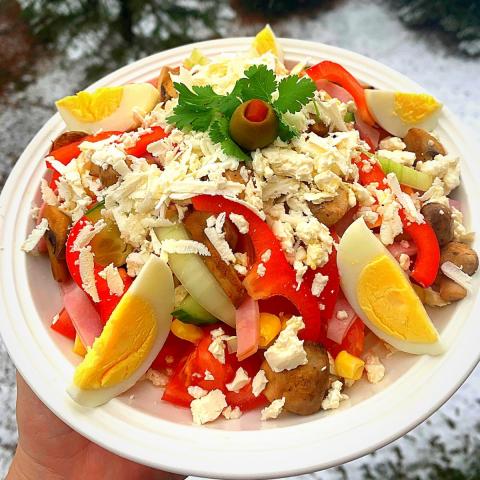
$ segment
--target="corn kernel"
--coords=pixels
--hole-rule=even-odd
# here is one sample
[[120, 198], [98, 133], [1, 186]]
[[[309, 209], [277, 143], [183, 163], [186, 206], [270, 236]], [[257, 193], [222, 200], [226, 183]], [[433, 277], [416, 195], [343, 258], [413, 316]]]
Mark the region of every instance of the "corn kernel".
[[72, 349], [74, 353], [80, 356], [83, 356], [83, 358], [86, 354], [86, 349], [83, 344], [78, 334], [77, 334], [75, 338], [73, 349]]
[[203, 336], [203, 330], [199, 327], [195, 325], [182, 322], [178, 319], [174, 319], [171, 325], [171, 332], [176, 336], [181, 339], [188, 341], [192, 343], [197, 343]]
[[335, 368], [338, 375], [347, 379], [355, 380], [359, 380], [362, 376], [364, 368], [365, 362], [359, 358], [350, 354], [346, 350], [342, 350], [335, 359]]
[[278, 335], [282, 327], [282, 324], [278, 316], [268, 313], [260, 313], [260, 326], [259, 347], [264, 348], [268, 347]]

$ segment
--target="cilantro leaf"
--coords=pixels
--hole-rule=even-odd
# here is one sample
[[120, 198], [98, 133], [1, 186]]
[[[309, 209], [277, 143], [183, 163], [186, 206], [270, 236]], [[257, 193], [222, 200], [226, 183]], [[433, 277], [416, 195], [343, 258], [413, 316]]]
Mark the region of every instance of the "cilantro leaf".
[[298, 136], [298, 131], [292, 126], [288, 124], [282, 119], [280, 113], [279, 115], [277, 111], [277, 114], [279, 122], [278, 135], [282, 141], [286, 142], [297, 136]]
[[224, 153], [227, 155], [237, 158], [244, 161], [250, 161], [251, 157], [247, 154], [234, 142], [229, 133], [229, 122], [226, 117], [221, 117], [214, 120], [209, 131], [209, 135], [212, 142], [220, 144]]
[[272, 104], [277, 111], [283, 113], [289, 112], [293, 113], [297, 112], [313, 98], [316, 87], [314, 82], [308, 77], [299, 78], [298, 75], [291, 75], [281, 80], [278, 86], [278, 99], [273, 102]]
[[236, 87], [243, 101], [246, 101], [252, 99], [261, 99], [270, 104], [272, 95], [276, 90], [278, 85], [273, 71], [268, 69], [266, 65], [253, 65], [245, 73], [246, 78], [243, 78], [237, 81]]

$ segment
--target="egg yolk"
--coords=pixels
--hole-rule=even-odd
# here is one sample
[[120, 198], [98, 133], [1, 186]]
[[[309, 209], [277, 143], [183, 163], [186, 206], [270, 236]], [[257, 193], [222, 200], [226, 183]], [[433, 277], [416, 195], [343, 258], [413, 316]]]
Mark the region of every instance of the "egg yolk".
[[441, 107], [441, 105], [433, 96], [426, 94], [405, 93], [397, 92], [394, 98], [394, 110], [401, 120], [409, 124], [416, 124], [428, 117]]
[[365, 266], [360, 275], [357, 287], [357, 297], [360, 306], [371, 322], [382, 331], [395, 338], [416, 343], [435, 343], [438, 339], [438, 335], [413, 288], [395, 263], [385, 255], [381, 255]]
[[123, 95], [124, 87], [102, 87], [91, 93], [90, 92], [82, 91], [73, 96], [68, 96], [56, 102], [57, 107], [62, 107], [69, 111], [77, 120], [84, 122], [93, 122], [101, 120], [108, 117], [119, 108]]
[[76, 369], [74, 377], [74, 383], [77, 387], [88, 390], [92, 390], [115, 385], [129, 378], [136, 370], [150, 352], [156, 339], [158, 328], [154, 311], [151, 305], [138, 296], [126, 293], [105, 326], [103, 332], [95, 341], [82, 362]]

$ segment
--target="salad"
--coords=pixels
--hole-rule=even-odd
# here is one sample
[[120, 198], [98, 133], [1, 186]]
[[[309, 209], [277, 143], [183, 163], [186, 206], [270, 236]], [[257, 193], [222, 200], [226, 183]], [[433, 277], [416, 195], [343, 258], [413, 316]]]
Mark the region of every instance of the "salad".
[[49, 172], [41, 183], [42, 204], [33, 210], [37, 224], [22, 246], [26, 252], [47, 254], [65, 306], [52, 321], [51, 329], [70, 339], [79, 361], [67, 393], [80, 404], [94, 408], [127, 391], [139, 381], [151, 381], [162, 400], [191, 410], [194, 424], [203, 424], [221, 417], [231, 420], [258, 408], [261, 420], [276, 418], [284, 411], [303, 416], [338, 407], [355, 381], [381, 382], [386, 373], [382, 360], [398, 351], [436, 356], [444, 351], [443, 341], [424, 306], [439, 308], [467, 297], [479, 258], [470, 245], [474, 236], [463, 223], [462, 204], [449, 196], [460, 184], [460, 159], [448, 152], [434, 131], [443, 105], [428, 94], [378, 90], [362, 83], [337, 62], [325, 60], [315, 65], [285, 63], [281, 47], [268, 25], [256, 36], [249, 51], [207, 58], [196, 48], [182, 65], [162, 68], [159, 77], [150, 82], [103, 88], [63, 98], [55, 104], [67, 127], [65, 133], [56, 138], [45, 161]]

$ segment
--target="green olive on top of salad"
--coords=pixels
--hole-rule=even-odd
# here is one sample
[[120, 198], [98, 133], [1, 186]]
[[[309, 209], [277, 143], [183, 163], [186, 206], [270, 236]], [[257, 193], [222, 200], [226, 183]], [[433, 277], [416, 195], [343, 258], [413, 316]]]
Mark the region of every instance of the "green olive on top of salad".
[[56, 103], [69, 131], [56, 141], [46, 160], [48, 173], [42, 183], [37, 224], [22, 249], [48, 254], [54, 278], [62, 285], [64, 307], [50, 325], [55, 332], [69, 338], [80, 362], [67, 393], [81, 405], [96, 407], [123, 393], [144, 378], [157, 388], [158, 399], [191, 410], [193, 422], [201, 425], [222, 417], [231, 421], [247, 411], [262, 408], [259, 420], [274, 419], [284, 411], [302, 415], [338, 408], [355, 382], [379, 383], [388, 373], [382, 359], [398, 350], [414, 355], [440, 355], [447, 344], [424, 306], [439, 308], [467, 297], [473, 291], [479, 256], [471, 246], [473, 234], [463, 220], [465, 207], [454, 195], [461, 182], [459, 157], [444, 147], [434, 130], [443, 105], [429, 94], [369, 89], [340, 64], [329, 60], [310, 66], [301, 63], [288, 70], [272, 30], [267, 26], [255, 39], [250, 50], [234, 56], [207, 57], [197, 50], [180, 66], [162, 68], [159, 78], [146, 83], [102, 88], [64, 98]]

